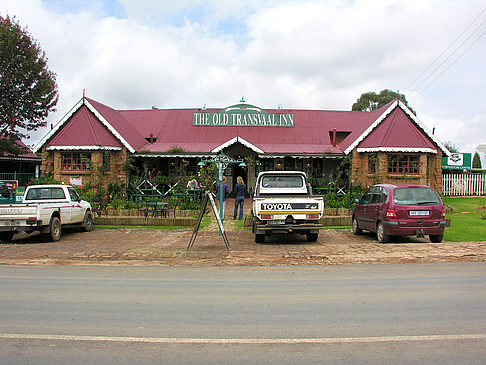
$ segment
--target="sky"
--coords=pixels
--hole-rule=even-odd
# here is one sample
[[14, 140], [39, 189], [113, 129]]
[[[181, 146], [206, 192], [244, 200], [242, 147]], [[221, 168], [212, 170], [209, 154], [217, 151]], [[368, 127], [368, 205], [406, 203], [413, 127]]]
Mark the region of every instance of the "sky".
[[0, 15], [13, 17], [32, 34], [46, 54], [49, 69], [56, 73], [59, 95], [57, 110], [49, 115], [47, 127], [32, 134], [26, 144], [33, 146], [81, 99], [84, 89], [87, 96], [116, 109], [183, 108], [203, 107], [222, 108], [238, 103], [243, 96], [247, 103], [264, 108], [339, 110], [351, 110], [352, 104], [365, 92], [389, 89], [403, 93], [421, 121], [442, 143], [450, 142], [462, 152], [474, 152], [477, 146], [486, 142], [486, 5], [483, 0], [237, 0], [0, 0]]

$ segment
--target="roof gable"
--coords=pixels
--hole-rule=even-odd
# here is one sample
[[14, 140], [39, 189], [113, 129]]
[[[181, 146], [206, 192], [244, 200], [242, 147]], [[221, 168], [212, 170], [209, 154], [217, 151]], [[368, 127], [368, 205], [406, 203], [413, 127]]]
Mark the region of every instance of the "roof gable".
[[211, 152], [219, 152], [223, 150], [223, 149], [232, 145], [239, 142], [240, 143], [246, 147], [258, 153], [264, 153], [261, 149], [253, 145], [249, 142], [244, 139], [239, 137], [240, 136], [237, 136], [232, 139], [212, 150]]
[[432, 142], [408, 117], [400, 108], [395, 108], [358, 146], [358, 148], [372, 148], [376, 147], [389, 148], [422, 149], [431, 149], [436, 150], [437, 148]]
[[93, 114], [85, 105], [82, 105], [69, 119], [64, 125], [53, 137], [47, 144], [47, 146], [53, 148], [71, 146], [88, 146], [121, 147], [121, 143], [115, 137]]
[[[140, 149], [146, 142], [137, 129], [132, 126], [119, 112], [91, 99], [83, 97], [39, 142], [34, 148], [34, 152], [38, 151], [60, 132], [63, 128], [80, 109], [84, 107], [90, 111], [96, 120], [100, 123], [129, 151], [133, 153]], [[93, 126], [94, 124], [92, 119], [88, 118], [89, 125]], [[93, 149], [92, 146], [84, 146]], [[83, 114], [86, 119], [86, 114]], [[81, 137], [79, 135], [75, 137]], [[62, 147], [68, 147], [68, 145]]]
[[129, 122], [120, 112], [94, 100], [88, 98], [84, 98], [87, 106], [102, 123], [125, 145], [130, 152], [134, 152], [141, 149], [147, 142], [138, 129]]
[[380, 109], [381, 113], [375, 121], [343, 151], [347, 154], [351, 152], [354, 148], [358, 147], [358, 152], [385, 151], [408, 152], [418, 152], [437, 153], [440, 149], [444, 154], [449, 155], [450, 153], [440, 141], [436, 139], [412, 112], [398, 98], [391, 102]]

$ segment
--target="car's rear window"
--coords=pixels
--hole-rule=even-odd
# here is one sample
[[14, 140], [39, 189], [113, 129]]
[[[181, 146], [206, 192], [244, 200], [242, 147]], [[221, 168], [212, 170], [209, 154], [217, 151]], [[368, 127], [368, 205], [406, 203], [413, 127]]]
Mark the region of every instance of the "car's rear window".
[[437, 193], [433, 189], [429, 188], [421, 187], [406, 187], [402, 188], [398, 188], [394, 190], [394, 203], [397, 205], [437, 205], [441, 204], [441, 200]]
[[279, 175], [277, 176], [267, 176], [263, 178], [261, 183], [262, 187], [267, 188], [299, 188], [304, 186], [303, 178], [300, 176]]
[[53, 199], [64, 199], [66, 198], [64, 192], [62, 188], [33, 188], [28, 191], [25, 201], [26, 200], [32, 200]]

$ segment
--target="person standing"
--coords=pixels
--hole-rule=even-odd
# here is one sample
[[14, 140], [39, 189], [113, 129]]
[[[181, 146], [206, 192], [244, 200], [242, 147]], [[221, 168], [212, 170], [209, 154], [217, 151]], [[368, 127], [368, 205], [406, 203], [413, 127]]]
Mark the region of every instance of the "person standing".
[[221, 197], [221, 190], [223, 191], [222, 204], [222, 216], [224, 217], [225, 210], [226, 200], [227, 195], [229, 195], [229, 188], [227, 184], [227, 180], [225, 176], [223, 176], [222, 181], [222, 183], [221, 183], [216, 186], [216, 190], [215, 195], [216, 195], [216, 199], [218, 202], [218, 208], [219, 206], [219, 201]]
[[188, 190], [195, 190], [199, 188], [199, 185], [196, 179], [191, 179], [193, 180], [188, 181], [187, 186], [186, 186]]
[[238, 205], [239, 207], [239, 219], [240, 221], [243, 217], [243, 209], [246, 193], [246, 185], [243, 180], [241, 176], [237, 176], [237, 183], [234, 190], [235, 194], [235, 202], [234, 215], [233, 219], [236, 220], [238, 209]]

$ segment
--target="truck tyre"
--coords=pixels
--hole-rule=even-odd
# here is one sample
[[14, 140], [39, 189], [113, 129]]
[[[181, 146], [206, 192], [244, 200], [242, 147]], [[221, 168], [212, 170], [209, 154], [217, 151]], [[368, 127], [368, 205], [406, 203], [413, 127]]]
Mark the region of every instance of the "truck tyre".
[[440, 235], [429, 235], [429, 238], [432, 243], [441, 243], [443, 239], [443, 234], [438, 234]]
[[378, 242], [383, 243], [384, 243], [388, 242], [390, 238], [389, 237], [385, 232], [382, 222], [378, 222], [377, 229], [377, 236]]
[[93, 217], [91, 212], [89, 211], [87, 211], [83, 220], [83, 222], [81, 226], [81, 230], [85, 232], [88, 232], [92, 230], [93, 224]]
[[49, 226], [49, 235], [50, 239], [54, 242], [59, 240], [61, 236], [61, 223], [59, 218], [55, 216], [53, 218], [52, 216]]
[[352, 230], [354, 235], [361, 235], [363, 231], [360, 227], [359, 228], [358, 222], [355, 216], [353, 216], [352, 221]]
[[263, 234], [255, 234], [255, 242], [258, 243], [264, 243], [265, 241], [265, 235]]
[[316, 242], [318, 238], [318, 233], [307, 233], [306, 235], [308, 243], [309, 242]]
[[9, 232], [0, 232], [0, 240], [4, 242], [11, 242], [13, 238], [14, 234], [14, 232], [7, 231]]

